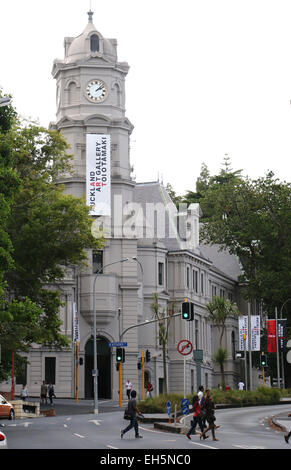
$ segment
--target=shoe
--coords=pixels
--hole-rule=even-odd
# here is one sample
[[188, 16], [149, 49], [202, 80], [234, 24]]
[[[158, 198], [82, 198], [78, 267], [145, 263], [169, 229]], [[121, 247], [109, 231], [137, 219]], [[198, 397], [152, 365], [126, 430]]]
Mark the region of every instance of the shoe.
[[187, 432], [186, 436], [190, 441], [191, 439], [191, 437]]
[[216, 425], [215, 428], [215, 430], [221, 427], [220, 425]]
[[219, 439], [215, 438], [211, 439], [214, 441], [219, 441]]
[[204, 436], [201, 432], [200, 437], [200, 441], [203, 436], [204, 438]]
[[289, 443], [289, 440], [287, 435], [284, 435], [284, 440], [285, 438], [286, 443]]
[[208, 435], [204, 435], [203, 438], [204, 440], [210, 437]]
[[136, 434], [135, 438], [143, 438], [143, 436], [137, 435]]
[[122, 430], [120, 434], [121, 440], [123, 438], [124, 432]]

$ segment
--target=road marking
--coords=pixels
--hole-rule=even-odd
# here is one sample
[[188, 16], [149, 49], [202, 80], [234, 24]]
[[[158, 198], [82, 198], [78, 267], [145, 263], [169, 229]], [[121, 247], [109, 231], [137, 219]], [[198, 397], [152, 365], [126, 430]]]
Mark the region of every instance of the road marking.
[[95, 425], [99, 426], [102, 421], [103, 420], [89, 420], [89, 422], [93, 422]]
[[81, 438], [85, 438], [85, 437], [76, 433], [74, 433], [74, 435]]
[[66, 424], [63, 425], [65, 426], [63, 427], [68, 428], [68, 425]]
[[240, 445], [233, 445], [233, 447], [235, 447], [245, 449], [266, 449], [266, 447], [262, 446], [256, 446]]
[[191, 441], [191, 444], [200, 446], [205, 447], [210, 449], [214, 449], [217, 450], [217, 448], [215, 447], [211, 447], [213, 446], [198, 443]]
[[68, 421], [69, 421], [73, 418], [69, 417], [65, 419], [67, 420]]
[[113, 449], [117, 449], [119, 448], [109, 445], [106, 446], [109, 448]]
[[23, 427], [27, 427], [32, 423], [26, 422], [22, 424], [25, 426]]

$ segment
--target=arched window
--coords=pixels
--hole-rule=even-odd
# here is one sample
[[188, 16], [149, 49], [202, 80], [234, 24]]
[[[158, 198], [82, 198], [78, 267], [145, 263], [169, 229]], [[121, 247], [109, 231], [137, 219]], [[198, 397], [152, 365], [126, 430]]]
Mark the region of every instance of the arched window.
[[99, 39], [98, 35], [95, 34], [90, 37], [90, 48], [91, 52], [98, 52], [99, 50]]

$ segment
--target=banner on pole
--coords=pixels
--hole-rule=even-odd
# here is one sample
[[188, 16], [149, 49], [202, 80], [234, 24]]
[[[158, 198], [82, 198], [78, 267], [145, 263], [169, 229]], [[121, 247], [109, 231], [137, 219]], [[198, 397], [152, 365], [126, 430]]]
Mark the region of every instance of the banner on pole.
[[[239, 348], [238, 350], [242, 351], [246, 350], [247, 352], [249, 349], [248, 338], [248, 316], [247, 315], [243, 316], [240, 316], [238, 320], [239, 324]], [[251, 315], [251, 351], [260, 351], [260, 315]], [[244, 339], [244, 335], [246, 335], [246, 339]]]
[[74, 301], [73, 306], [73, 342], [75, 343], [80, 341], [80, 336], [79, 325], [78, 316], [76, 304]]
[[86, 204], [91, 207], [90, 215], [103, 216], [111, 216], [111, 185], [110, 162], [110, 135], [104, 134], [86, 134]]
[[267, 320], [267, 336], [268, 352], [277, 352], [276, 343], [276, 320], [274, 319], [272, 320]]
[[285, 350], [286, 346], [286, 319], [279, 319], [278, 322], [278, 341], [279, 351], [282, 352]]

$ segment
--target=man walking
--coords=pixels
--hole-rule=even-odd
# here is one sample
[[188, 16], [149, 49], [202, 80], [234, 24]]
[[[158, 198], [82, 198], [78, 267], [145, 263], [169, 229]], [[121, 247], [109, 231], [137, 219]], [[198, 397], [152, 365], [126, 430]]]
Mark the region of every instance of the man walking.
[[139, 434], [138, 422], [137, 418], [137, 414], [141, 415], [141, 414], [137, 407], [136, 398], [136, 391], [132, 389], [131, 394], [131, 398], [128, 403], [128, 413], [130, 416], [130, 424], [123, 430], [121, 430], [121, 438], [123, 438], [123, 435], [131, 429], [134, 428], [135, 430], [135, 438], [143, 438]]

